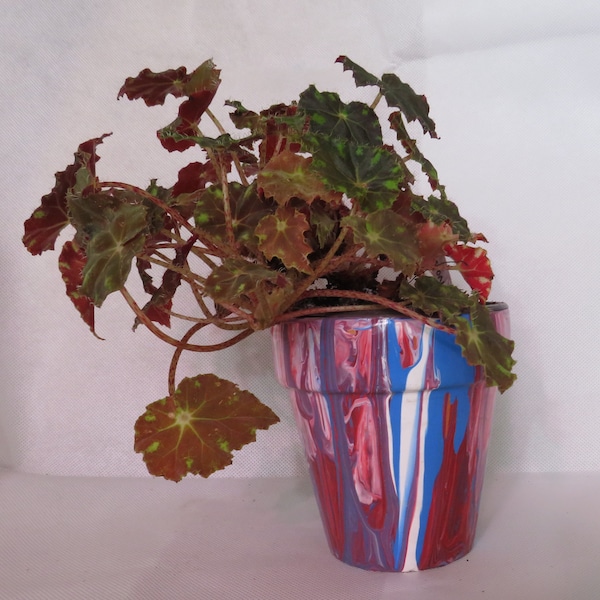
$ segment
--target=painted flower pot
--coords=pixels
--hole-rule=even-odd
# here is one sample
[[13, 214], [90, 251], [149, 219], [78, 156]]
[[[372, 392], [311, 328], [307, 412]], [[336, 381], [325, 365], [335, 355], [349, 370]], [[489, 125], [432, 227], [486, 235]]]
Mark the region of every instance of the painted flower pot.
[[[445, 565], [467, 554], [473, 545], [483, 480], [496, 388], [487, 388], [481, 370], [467, 364], [453, 336], [411, 319], [388, 314], [375, 316], [365, 314], [301, 319], [272, 327], [277, 378], [290, 392], [326, 534], [332, 553], [346, 563], [366, 569], [382, 571], [416, 571]], [[508, 307], [499, 303], [490, 306], [497, 329], [504, 335], [509, 335]]]

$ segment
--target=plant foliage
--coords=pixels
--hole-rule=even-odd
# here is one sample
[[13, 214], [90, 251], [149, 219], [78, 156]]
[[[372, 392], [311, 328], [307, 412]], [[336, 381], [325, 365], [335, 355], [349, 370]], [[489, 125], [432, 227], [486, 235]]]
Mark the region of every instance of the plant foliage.
[[[155, 73], [147, 69], [126, 80], [118, 96], [143, 100], [147, 106], [163, 105], [168, 96], [183, 99], [173, 120], [156, 134], [167, 151], [201, 150], [203, 156], [182, 168], [172, 186], [164, 188], [153, 179], [144, 189], [128, 183], [102, 180], [96, 175], [97, 149], [108, 134], [85, 141], [78, 147], [73, 163], [56, 175], [55, 185], [25, 224], [23, 242], [32, 255], [53, 249], [61, 233], [70, 224], [73, 235], [63, 243], [59, 264], [69, 298], [94, 334], [94, 312], [111, 293], [120, 292], [135, 313], [135, 326], [142, 324], [176, 349], [169, 373], [169, 396], [149, 405], [136, 424], [135, 450], [142, 453], [150, 472], [177, 481], [189, 472], [206, 476], [232, 462], [231, 452], [254, 440], [256, 429], [266, 429], [278, 420], [275, 414], [252, 395], [209, 373], [175, 383], [175, 368], [182, 350], [211, 351], [232, 345], [256, 331], [293, 318], [325, 312], [389, 308], [455, 334], [467, 361], [484, 369], [488, 384], [505, 391], [513, 382], [513, 343], [496, 332], [486, 304], [493, 276], [482, 234], [472, 232], [441, 184], [436, 169], [417, 147], [418, 135], [438, 138], [427, 100], [393, 74], [376, 77], [343, 55], [336, 60], [351, 73], [357, 86], [373, 87], [373, 102], [345, 101], [335, 92], [319, 90], [312, 84], [295, 101], [254, 112], [235, 99], [226, 102], [236, 135], [227, 132], [209, 109], [220, 85], [220, 72], [210, 59], [189, 74], [185, 67]], [[198, 310], [188, 315], [172, 310], [177, 290], [184, 284], [191, 289]], [[207, 326], [219, 328], [231, 336], [219, 345], [199, 345], [190, 339]], [[139, 276], [148, 299], [139, 305], [126, 286], [133, 273]], [[169, 335], [172, 318], [183, 318], [191, 327], [180, 340]], [[442, 270], [461, 274], [469, 292], [435, 276]], [[217, 137], [204, 134], [204, 121], [216, 127]], [[428, 181], [428, 191], [420, 193], [420, 179]]]

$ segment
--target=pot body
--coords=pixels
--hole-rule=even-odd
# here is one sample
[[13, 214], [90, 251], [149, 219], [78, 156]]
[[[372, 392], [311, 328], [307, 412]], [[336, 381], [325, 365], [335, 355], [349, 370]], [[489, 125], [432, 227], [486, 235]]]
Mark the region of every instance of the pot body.
[[[412, 319], [389, 314], [376, 316], [350, 314], [301, 319], [272, 327], [277, 378], [290, 392], [329, 546], [336, 557], [352, 566], [381, 571], [416, 571], [444, 565], [466, 555], [472, 547], [476, 527], [496, 389], [486, 387], [481, 368], [469, 366], [453, 336]], [[508, 308], [503, 303], [492, 306], [492, 315], [499, 331], [509, 336]]]

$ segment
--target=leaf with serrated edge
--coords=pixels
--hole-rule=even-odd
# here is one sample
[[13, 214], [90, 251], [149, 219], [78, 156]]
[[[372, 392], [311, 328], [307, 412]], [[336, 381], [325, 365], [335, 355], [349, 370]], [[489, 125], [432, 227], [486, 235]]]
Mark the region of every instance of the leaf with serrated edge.
[[433, 139], [438, 137], [435, 130], [435, 123], [429, 116], [429, 106], [425, 96], [416, 94], [411, 86], [401, 81], [397, 75], [390, 73], [383, 75], [381, 81], [382, 83], [381, 90], [389, 106], [399, 108], [409, 122], [417, 120], [420, 123], [424, 133], [429, 134]]
[[470, 311], [470, 320], [462, 317], [455, 320], [457, 342], [462, 346], [464, 356], [470, 364], [484, 366], [487, 386], [497, 386], [501, 393], [507, 390], [516, 380], [516, 375], [511, 371], [516, 362], [511, 355], [514, 348], [514, 342], [506, 338], [496, 331], [488, 309], [485, 305], [475, 302]]
[[475, 247], [462, 244], [451, 245], [446, 248], [446, 254], [455, 261], [455, 269], [459, 271], [466, 282], [474, 291], [478, 292], [481, 302], [486, 303], [490, 293], [492, 280], [494, 276], [486, 250], [480, 247]]
[[79, 145], [74, 162], [63, 171], [55, 174], [55, 185], [51, 192], [41, 198], [41, 204], [25, 222], [25, 233], [23, 237], [23, 243], [32, 254], [36, 255], [48, 250], [53, 250], [56, 240], [61, 232], [69, 223], [67, 204], [67, 196], [75, 192], [81, 193], [85, 187], [92, 187], [96, 181], [95, 172], [95, 165], [100, 158], [96, 153], [96, 148], [109, 134], [105, 134], [100, 137], [88, 140]]
[[[260, 220], [265, 216], [273, 212], [269, 204], [260, 197], [254, 183], [247, 187], [233, 181], [229, 186], [229, 200], [232, 219], [232, 224], [235, 240], [248, 246], [255, 246], [257, 242], [255, 229]], [[194, 216], [196, 227], [206, 233], [219, 242], [225, 242], [227, 238], [225, 223], [226, 221], [223, 200], [223, 190], [217, 186], [210, 186], [200, 197], [196, 204]]]
[[250, 392], [241, 390], [233, 383], [211, 374], [182, 379], [174, 395], [150, 404], [138, 419], [135, 426], [135, 451], [142, 454], [150, 474], [178, 482], [189, 473], [206, 477], [230, 464], [233, 458], [232, 452], [256, 440], [256, 430], [265, 429], [280, 421], [271, 409], [262, 403]]
[[381, 81], [375, 76], [368, 72], [357, 64], [352, 61], [347, 57], [342, 55], [337, 58], [335, 62], [343, 65], [344, 71], [351, 70], [357, 87], [370, 86], [377, 86], [381, 85]]
[[310, 131], [314, 134], [351, 141], [360, 145], [373, 145], [378, 146], [383, 143], [381, 128], [378, 118], [374, 110], [364, 103], [355, 101], [348, 104], [342, 102], [338, 94], [333, 92], [321, 92], [312, 85], [301, 93], [298, 107], [310, 117]]
[[225, 259], [222, 265], [217, 266], [211, 273], [206, 281], [205, 288], [206, 292], [217, 302], [240, 302], [242, 298], [253, 292], [261, 281], [270, 281], [275, 283], [283, 274], [258, 264], [252, 263], [242, 259]]
[[382, 147], [364, 146], [316, 135], [312, 137], [313, 151], [313, 168], [319, 172], [326, 183], [336, 190], [356, 199], [364, 212], [373, 212], [390, 207], [398, 196], [399, 186], [404, 177], [404, 172], [397, 159], [396, 155]]
[[118, 290], [124, 285], [130, 271], [133, 259], [143, 248], [146, 239], [143, 233], [147, 226], [146, 214], [147, 210], [144, 205], [115, 204], [115, 199], [109, 196], [96, 195], [94, 203], [88, 202], [86, 198], [72, 198], [70, 204], [72, 213], [80, 216], [79, 226], [89, 238], [86, 248], [87, 262], [83, 271], [83, 280], [80, 292], [90, 297], [96, 306], [100, 307], [108, 294]]
[[386, 255], [392, 262], [395, 269], [410, 277], [415, 273], [421, 256], [419, 249], [419, 243], [414, 226], [403, 217], [391, 210], [381, 210], [367, 215], [366, 218], [359, 216], [350, 216], [343, 219], [342, 223], [352, 228], [356, 241], [364, 244], [369, 256]]
[[310, 170], [311, 158], [303, 157], [288, 150], [285, 150], [273, 157], [261, 171], [258, 176], [258, 186], [263, 192], [266, 197], [271, 197], [280, 205], [284, 205], [292, 198], [300, 198], [309, 203], [318, 198], [326, 201], [337, 202], [341, 200], [342, 194], [338, 192], [333, 192], [326, 187], [322, 180], [315, 172]]
[[446, 197], [443, 187], [441, 185], [439, 189], [441, 196], [432, 195], [427, 199], [417, 196], [413, 196], [411, 210], [414, 212], [418, 212], [426, 219], [434, 223], [440, 225], [447, 222], [451, 227], [454, 233], [458, 234], [461, 241], [473, 241], [478, 237], [471, 233], [467, 222], [460, 214], [457, 206]]
[[258, 224], [255, 231], [259, 241], [259, 248], [269, 260], [278, 257], [286, 267], [296, 269], [302, 272], [311, 273], [311, 267], [307, 257], [312, 251], [305, 238], [305, 234], [310, 230], [310, 226], [304, 214], [290, 207], [278, 207], [275, 214], [264, 217]]

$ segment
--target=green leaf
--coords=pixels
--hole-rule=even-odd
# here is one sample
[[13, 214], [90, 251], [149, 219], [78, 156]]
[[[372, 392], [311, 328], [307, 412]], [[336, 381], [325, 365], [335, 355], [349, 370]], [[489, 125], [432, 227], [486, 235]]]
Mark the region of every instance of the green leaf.
[[516, 375], [511, 371], [516, 361], [511, 357], [514, 347], [514, 342], [506, 338], [497, 332], [488, 310], [485, 305], [476, 302], [470, 309], [470, 319], [461, 317], [455, 320], [457, 342], [463, 347], [463, 355], [470, 364], [484, 366], [487, 386], [497, 386], [501, 393], [507, 390], [516, 381]]
[[309, 232], [310, 226], [304, 214], [294, 208], [286, 206], [278, 208], [275, 214], [263, 217], [255, 229], [259, 240], [259, 248], [269, 260], [276, 258], [280, 259], [287, 268], [294, 268], [302, 272], [308, 273], [312, 271], [307, 256], [313, 251], [305, 238], [305, 234]]
[[269, 161], [258, 175], [258, 186], [263, 192], [266, 197], [272, 197], [279, 205], [283, 205], [293, 198], [300, 198], [309, 203], [318, 198], [326, 201], [337, 202], [341, 201], [341, 194], [332, 191], [326, 187], [322, 180], [314, 171], [310, 170], [312, 159], [303, 157], [288, 150], [284, 150]]
[[83, 233], [88, 242], [85, 248], [87, 261], [83, 271], [83, 279], [80, 292], [91, 298], [96, 306], [100, 307], [109, 294], [122, 288], [128, 277], [133, 259], [144, 248], [145, 238], [143, 234], [147, 227], [146, 206], [122, 203], [112, 196], [97, 194], [86, 198], [75, 197], [70, 200], [70, 207], [74, 221], [79, 233]]
[[414, 308], [432, 316], [439, 316], [444, 323], [452, 325], [459, 316], [477, 303], [476, 298], [470, 296], [455, 286], [442, 283], [437, 278], [429, 276], [423, 276], [416, 278], [411, 284], [404, 280], [400, 287], [400, 294], [403, 299], [409, 300]]
[[343, 103], [338, 94], [333, 92], [320, 92], [312, 85], [301, 93], [298, 107], [310, 117], [310, 131], [314, 134], [351, 141], [360, 145], [374, 145], [378, 146], [383, 143], [381, 129], [378, 118], [374, 110], [364, 103], [355, 101], [348, 104]]
[[337, 58], [335, 62], [338, 63], [342, 63], [344, 71], [351, 70], [357, 87], [372, 86], [380, 86], [381, 82], [377, 77], [368, 72], [363, 68], [349, 59], [348, 57], [342, 55]]
[[271, 409], [263, 404], [250, 392], [241, 390], [233, 383], [210, 374], [183, 379], [173, 395], [150, 404], [135, 424], [135, 451], [142, 454], [150, 474], [178, 482], [189, 473], [206, 477], [230, 464], [233, 458], [232, 452], [256, 440], [256, 429], [266, 429], [280, 420]]
[[420, 123], [424, 133], [429, 134], [433, 139], [438, 137], [435, 130], [435, 123], [429, 116], [429, 106], [425, 96], [416, 94], [411, 86], [401, 81], [397, 75], [391, 73], [382, 75], [381, 84], [381, 90], [389, 106], [399, 108], [408, 121], [411, 122], [416, 120]]
[[365, 217], [355, 215], [344, 218], [342, 223], [351, 227], [356, 240], [364, 245], [369, 256], [375, 257], [381, 254], [386, 255], [392, 262], [395, 269], [410, 277], [416, 270], [420, 260], [419, 241], [416, 235], [416, 228], [403, 217], [391, 210], [382, 210], [369, 214]]
[[258, 264], [241, 259], [225, 259], [222, 265], [217, 266], [211, 273], [206, 281], [205, 290], [216, 302], [227, 303], [244, 303], [243, 299], [254, 292], [261, 281], [269, 281], [275, 283], [281, 278], [285, 279], [283, 274]]
[[312, 136], [313, 154], [313, 168], [320, 173], [326, 183], [337, 191], [344, 193], [349, 197], [357, 200], [362, 210], [366, 212], [373, 212], [390, 207], [398, 196], [400, 183], [404, 180], [404, 171], [396, 155], [383, 147], [366, 146], [340, 140], [335, 140], [320, 136]]
[[444, 189], [440, 186], [440, 197], [432, 195], [427, 199], [417, 196], [413, 196], [411, 210], [414, 212], [418, 212], [427, 220], [439, 225], [447, 223], [452, 227], [452, 231], [458, 235], [460, 240], [466, 242], [474, 240], [474, 236], [469, 229], [467, 221], [460, 215], [458, 207], [451, 201], [446, 196]]
[[[249, 247], [254, 247], [258, 242], [255, 232], [256, 226], [263, 217], [273, 212], [270, 204], [261, 199], [254, 184], [247, 187], [233, 181], [229, 186], [229, 199], [232, 217], [232, 223], [235, 240]], [[195, 223], [196, 227], [204, 231], [214, 240], [221, 243], [227, 243], [226, 224], [223, 200], [223, 190], [218, 186], [211, 186], [202, 194], [197, 202], [194, 214]]]

